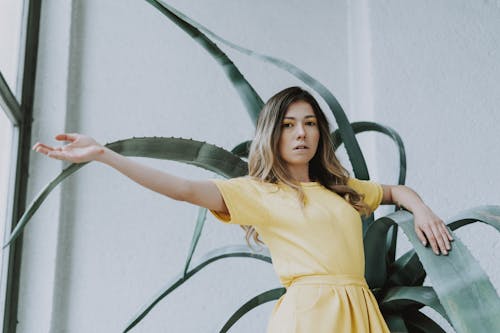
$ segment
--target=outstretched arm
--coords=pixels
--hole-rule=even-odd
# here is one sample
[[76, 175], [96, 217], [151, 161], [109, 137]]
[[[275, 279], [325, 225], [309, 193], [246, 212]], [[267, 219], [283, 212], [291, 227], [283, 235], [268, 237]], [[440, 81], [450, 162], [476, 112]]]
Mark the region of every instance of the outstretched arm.
[[445, 224], [422, 200], [417, 193], [407, 186], [399, 185], [382, 185], [383, 191], [383, 195], [382, 204], [395, 204], [408, 210], [414, 214], [414, 220], [415, 232], [425, 247], [429, 241], [434, 252], [439, 255], [439, 249], [445, 256], [451, 248], [450, 243], [453, 239]]
[[223, 199], [218, 189], [214, 183], [210, 181], [195, 181], [175, 176], [170, 174], [139, 163], [115, 152], [100, 144], [91, 137], [75, 133], [73, 134], [59, 134], [54, 138], [59, 141], [66, 141], [71, 143], [64, 146], [55, 148], [42, 143], [36, 143], [33, 148], [37, 152], [44, 154], [49, 157], [74, 163], [81, 163], [94, 160], [109, 165], [139, 184], [154, 191], [176, 200], [185, 201], [203, 207], [224, 213], [229, 213]]

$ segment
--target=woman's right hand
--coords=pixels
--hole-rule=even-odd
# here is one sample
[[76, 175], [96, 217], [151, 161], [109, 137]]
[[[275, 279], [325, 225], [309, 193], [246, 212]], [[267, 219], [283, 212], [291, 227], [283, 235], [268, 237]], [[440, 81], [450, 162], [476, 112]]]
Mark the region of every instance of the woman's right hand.
[[62, 160], [74, 163], [82, 163], [97, 159], [98, 156], [104, 153], [104, 147], [93, 139], [92, 137], [76, 133], [70, 134], [59, 134], [54, 138], [59, 141], [71, 142], [61, 147], [54, 147], [38, 142], [34, 145], [32, 149], [38, 152], [46, 155], [51, 158]]

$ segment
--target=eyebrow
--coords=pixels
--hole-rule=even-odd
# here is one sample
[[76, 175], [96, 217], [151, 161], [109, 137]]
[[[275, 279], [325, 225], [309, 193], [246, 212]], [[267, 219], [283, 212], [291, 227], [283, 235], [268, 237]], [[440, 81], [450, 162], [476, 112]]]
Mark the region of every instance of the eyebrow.
[[[316, 116], [314, 115], [307, 115], [309, 116], [305, 116], [304, 119], [311, 118], [316, 118]], [[284, 119], [291, 119], [295, 120], [297, 118], [293, 117], [285, 116]]]

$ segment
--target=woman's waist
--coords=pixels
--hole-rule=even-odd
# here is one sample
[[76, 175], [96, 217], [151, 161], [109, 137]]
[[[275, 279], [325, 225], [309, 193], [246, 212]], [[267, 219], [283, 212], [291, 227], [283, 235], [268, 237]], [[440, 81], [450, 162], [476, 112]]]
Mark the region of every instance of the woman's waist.
[[323, 285], [346, 286], [358, 286], [368, 288], [368, 286], [364, 276], [360, 275], [344, 274], [310, 274], [306, 275], [302, 275], [291, 278], [284, 281], [283, 285], [287, 288], [292, 286], [307, 285]]

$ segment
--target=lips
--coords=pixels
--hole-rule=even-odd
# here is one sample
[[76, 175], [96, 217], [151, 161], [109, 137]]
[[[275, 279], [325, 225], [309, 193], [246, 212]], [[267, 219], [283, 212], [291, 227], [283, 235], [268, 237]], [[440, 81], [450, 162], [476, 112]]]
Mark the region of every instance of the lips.
[[300, 150], [309, 149], [306, 145], [298, 145], [293, 148], [295, 150]]

